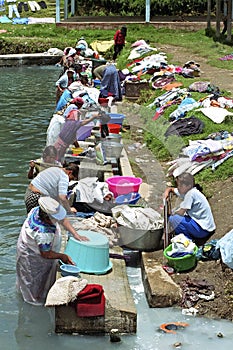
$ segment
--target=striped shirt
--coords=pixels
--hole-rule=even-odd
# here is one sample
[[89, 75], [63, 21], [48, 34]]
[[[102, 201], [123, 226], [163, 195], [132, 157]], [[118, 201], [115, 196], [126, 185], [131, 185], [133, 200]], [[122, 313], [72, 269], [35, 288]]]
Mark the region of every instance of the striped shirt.
[[69, 182], [69, 178], [67, 174], [61, 168], [55, 167], [51, 167], [49, 168], [44, 170], [39, 173], [31, 182], [31, 184], [37, 188], [42, 194], [49, 196], [57, 200], [58, 200], [59, 195], [66, 195], [67, 193]]

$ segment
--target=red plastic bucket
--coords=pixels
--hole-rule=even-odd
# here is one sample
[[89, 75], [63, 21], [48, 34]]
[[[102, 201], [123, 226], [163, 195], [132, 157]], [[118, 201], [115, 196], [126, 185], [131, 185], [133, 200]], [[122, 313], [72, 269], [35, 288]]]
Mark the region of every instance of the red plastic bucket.
[[121, 125], [119, 124], [107, 124], [108, 126], [109, 133], [119, 134], [119, 133], [121, 129]]

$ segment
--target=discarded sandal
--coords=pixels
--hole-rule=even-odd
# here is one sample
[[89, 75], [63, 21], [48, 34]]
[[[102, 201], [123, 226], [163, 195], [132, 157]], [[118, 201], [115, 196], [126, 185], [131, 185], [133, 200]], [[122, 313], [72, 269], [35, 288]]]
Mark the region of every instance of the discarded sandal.
[[170, 323], [165, 323], [161, 325], [160, 324], [160, 329], [166, 333], [169, 333], [176, 334], [175, 330], [189, 326], [189, 324], [188, 323], [178, 322], [172, 322]]

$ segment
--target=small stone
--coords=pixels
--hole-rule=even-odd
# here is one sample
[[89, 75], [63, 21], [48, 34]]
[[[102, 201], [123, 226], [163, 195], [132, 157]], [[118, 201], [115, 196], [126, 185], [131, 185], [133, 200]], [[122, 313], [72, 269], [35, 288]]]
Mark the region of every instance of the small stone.
[[182, 343], [181, 342], [177, 342], [172, 345], [176, 348], [181, 347]]
[[217, 337], [222, 338], [224, 337], [222, 333], [220, 331], [218, 334], [217, 332]]
[[119, 330], [117, 329], [111, 329], [110, 334], [110, 341], [113, 342], [120, 342], [121, 340], [120, 336], [119, 335]]

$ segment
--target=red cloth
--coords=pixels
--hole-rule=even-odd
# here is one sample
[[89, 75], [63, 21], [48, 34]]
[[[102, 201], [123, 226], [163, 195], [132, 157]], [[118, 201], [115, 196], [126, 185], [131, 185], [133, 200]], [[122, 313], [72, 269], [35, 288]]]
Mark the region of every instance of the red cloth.
[[74, 98], [72, 101], [71, 99], [71, 103], [76, 104], [80, 109], [84, 103], [84, 101], [81, 97], [78, 97]]
[[103, 288], [101, 285], [95, 284], [89, 284], [78, 294], [77, 299], [76, 310], [77, 316], [82, 317], [104, 316], [105, 312], [105, 298]]

